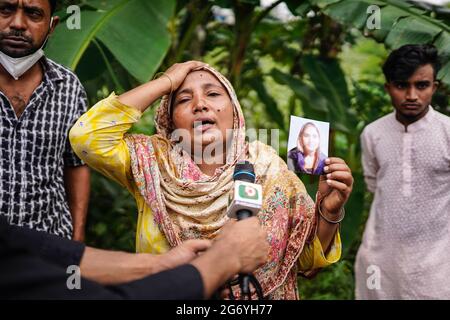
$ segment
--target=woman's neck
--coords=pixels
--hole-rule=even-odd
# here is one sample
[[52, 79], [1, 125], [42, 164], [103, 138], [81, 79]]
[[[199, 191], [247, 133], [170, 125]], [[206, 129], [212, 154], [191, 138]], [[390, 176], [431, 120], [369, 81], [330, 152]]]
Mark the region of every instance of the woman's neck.
[[304, 159], [305, 162], [304, 167], [305, 169], [312, 170], [314, 166], [315, 158], [315, 154], [313, 153], [311, 153], [306, 155], [305, 154]]
[[208, 157], [202, 157], [201, 161], [196, 161], [195, 157], [194, 160], [199, 168], [204, 174], [209, 176], [213, 176], [216, 170], [226, 164], [226, 154], [222, 154], [215, 155], [215, 154]]
[[213, 176], [216, 170], [217, 169], [222, 166], [224, 165], [222, 164], [209, 164], [203, 163], [205, 164], [199, 164], [198, 166], [202, 173], [209, 176]]
[[316, 155], [314, 154], [316, 153], [308, 153], [310, 154], [306, 154], [305, 153], [304, 158], [309, 160], [314, 159]]

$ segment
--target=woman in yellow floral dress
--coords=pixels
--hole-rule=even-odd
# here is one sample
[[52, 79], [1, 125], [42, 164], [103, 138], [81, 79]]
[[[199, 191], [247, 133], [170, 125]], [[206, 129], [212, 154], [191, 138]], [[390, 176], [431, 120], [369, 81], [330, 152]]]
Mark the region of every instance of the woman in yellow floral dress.
[[[113, 94], [99, 102], [80, 118], [70, 131], [70, 141], [75, 151], [88, 165], [127, 188], [135, 198], [139, 212], [136, 236], [136, 252], [162, 253], [188, 239], [199, 238], [213, 239], [228, 219], [226, 212], [228, 196], [233, 186], [233, 172], [237, 161], [248, 160], [255, 166], [256, 182], [263, 187], [263, 206], [258, 215], [261, 224], [268, 234], [268, 240], [271, 247], [267, 263], [255, 272], [267, 299], [298, 299], [297, 274], [308, 276], [324, 267], [339, 260], [341, 253], [339, 223], [343, 217], [343, 207], [352, 190], [353, 180], [350, 170], [344, 161], [338, 158], [327, 158], [326, 175], [321, 176], [315, 201], [308, 195], [303, 184], [271, 147], [257, 141], [247, 143], [245, 139], [245, 123], [241, 108], [231, 84], [218, 72], [202, 62], [192, 61], [173, 65], [160, 77], [119, 96]], [[156, 112], [155, 122], [158, 133], [152, 136], [127, 134], [131, 126], [138, 121], [147, 107], [162, 96], [161, 102]]]

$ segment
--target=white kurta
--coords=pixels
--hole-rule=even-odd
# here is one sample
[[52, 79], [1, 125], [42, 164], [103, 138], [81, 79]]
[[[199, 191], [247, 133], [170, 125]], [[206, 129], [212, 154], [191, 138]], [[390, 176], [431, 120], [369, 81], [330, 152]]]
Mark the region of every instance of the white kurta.
[[430, 108], [425, 117], [408, 126], [406, 132], [404, 125], [397, 121], [393, 112], [366, 126], [361, 136], [363, 155], [362, 159], [366, 184], [369, 190], [374, 193], [374, 198], [360, 248], [356, 257], [355, 270], [357, 299], [450, 299], [450, 118]]

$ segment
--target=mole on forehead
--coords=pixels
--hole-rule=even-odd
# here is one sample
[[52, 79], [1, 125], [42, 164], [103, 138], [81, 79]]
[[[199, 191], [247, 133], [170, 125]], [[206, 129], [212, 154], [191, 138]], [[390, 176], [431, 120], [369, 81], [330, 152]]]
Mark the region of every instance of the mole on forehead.
[[199, 70], [191, 72], [194, 74], [192, 75], [197, 75], [201, 77], [210, 75], [211, 76], [213, 75], [209, 73], [209, 72], [201, 70]]

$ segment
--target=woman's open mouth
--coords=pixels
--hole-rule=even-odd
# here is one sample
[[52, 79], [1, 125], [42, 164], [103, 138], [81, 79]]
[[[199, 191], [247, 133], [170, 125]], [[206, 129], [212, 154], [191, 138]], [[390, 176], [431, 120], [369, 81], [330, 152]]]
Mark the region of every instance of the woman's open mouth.
[[212, 128], [216, 123], [213, 119], [209, 118], [203, 118], [194, 121], [193, 126], [194, 130], [202, 132], [202, 133]]

